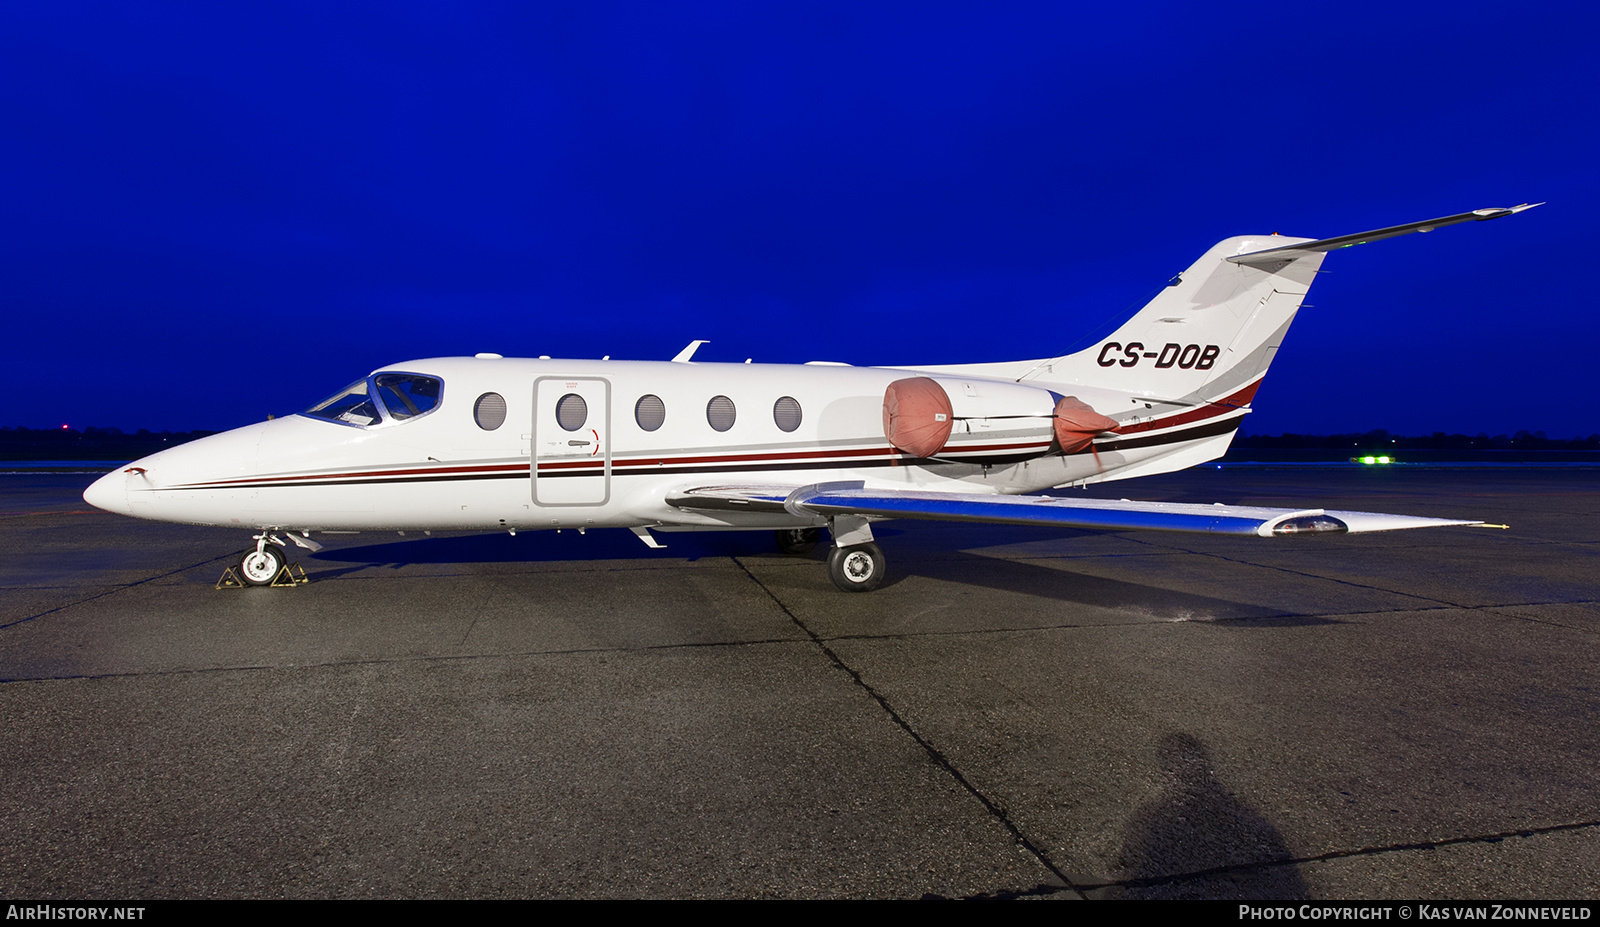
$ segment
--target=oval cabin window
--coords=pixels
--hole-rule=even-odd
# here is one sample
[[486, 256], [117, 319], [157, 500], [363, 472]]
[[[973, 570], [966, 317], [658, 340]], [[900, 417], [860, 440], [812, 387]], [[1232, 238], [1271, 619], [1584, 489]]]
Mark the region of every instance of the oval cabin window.
[[733, 401], [727, 397], [718, 395], [712, 398], [707, 407], [707, 420], [711, 427], [717, 432], [727, 432], [733, 425], [736, 418], [736, 411]]
[[802, 411], [799, 402], [791, 397], [786, 396], [778, 399], [773, 410], [774, 421], [779, 429], [785, 432], [794, 432], [800, 426], [802, 419]]
[[477, 425], [482, 429], [488, 431], [496, 430], [504, 423], [507, 412], [506, 402], [500, 394], [493, 392], [489, 392], [479, 396], [474, 405], [474, 418]]
[[647, 432], [653, 432], [660, 428], [664, 422], [665, 414], [664, 402], [657, 395], [647, 394], [637, 401], [635, 408], [635, 414], [636, 422], [641, 429]]
[[582, 428], [587, 419], [587, 405], [582, 396], [570, 393], [561, 397], [556, 406], [556, 413], [557, 421], [561, 428], [569, 432], [573, 432]]

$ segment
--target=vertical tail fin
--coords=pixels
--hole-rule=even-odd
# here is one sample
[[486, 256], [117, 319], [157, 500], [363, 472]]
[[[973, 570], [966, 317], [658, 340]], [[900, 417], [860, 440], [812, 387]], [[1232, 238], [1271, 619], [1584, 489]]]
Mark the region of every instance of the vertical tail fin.
[[1349, 235], [1317, 240], [1271, 236], [1239, 236], [1218, 243], [1113, 334], [1090, 349], [1045, 363], [1023, 379], [1088, 383], [1134, 394], [1192, 403], [1247, 405], [1303, 301], [1327, 251], [1460, 223], [1504, 217], [1542, 204], [1525, 204], [1514, 207], [1485, 209]]
[[1047, 379], [1084, 382], [1131, 393], [1198, 402], [1215, 401], [1251, 388], [1265, 371], [1307, 293], [1324, 255], [1318, 251], [1258, 264], [1229, 260], [1283, 244], [1311, 243], [1310, 239], [1287, 239], [1275, 236], [1229, 238], [1213, 247], [1114, 333], [1093, 347], [1054, 362]]

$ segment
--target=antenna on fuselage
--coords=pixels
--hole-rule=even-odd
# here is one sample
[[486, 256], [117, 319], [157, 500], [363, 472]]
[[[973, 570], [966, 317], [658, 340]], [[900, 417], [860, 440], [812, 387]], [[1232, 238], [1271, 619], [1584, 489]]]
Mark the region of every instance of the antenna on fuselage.
[[671, 362], [680, 363], [692, 363], [691, 359], [700, 346], [710, 342], [707, 340], [693, 340], [673, 358]]

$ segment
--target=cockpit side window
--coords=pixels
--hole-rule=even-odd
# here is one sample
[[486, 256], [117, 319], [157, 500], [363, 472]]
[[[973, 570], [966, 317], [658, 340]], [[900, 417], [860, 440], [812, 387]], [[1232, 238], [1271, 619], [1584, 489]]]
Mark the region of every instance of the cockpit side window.
[[377, 406], [368, 394], [368, 381], [361, 379], [328, 399], [305, 411], [308, 416], [364, 427], [380, 422], [381, 415]]
[[390, 416], [398, 420], [404, 420], [431, 411], [439, 402], [443, 383], [437, 378], [415, 374], [393, 373], [379, 373], [375, 378], [379, 395]]
[[352, 384], [332, 397], [305, 411], [305, 415], [363, 428], [387, 422], [399, 422], [426, 414], [436, 408], [442, 396], [443, 382], [438, 378], [419, 374], [390, 372], [378, 374]]

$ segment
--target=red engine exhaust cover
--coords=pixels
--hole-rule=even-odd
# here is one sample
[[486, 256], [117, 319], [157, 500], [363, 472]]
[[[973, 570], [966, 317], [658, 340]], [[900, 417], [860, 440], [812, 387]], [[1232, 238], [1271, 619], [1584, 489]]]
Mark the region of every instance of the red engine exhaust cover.
[[1096, 412], [1093, 408], [1074, 397], [1063, 397], [1055, 404], [1054, 433], [1062, 453], [1069, 454], [1087, 447], [1094, 436], [1102, 432], [1115, 429], [1118, 424], [1115, 420]]

